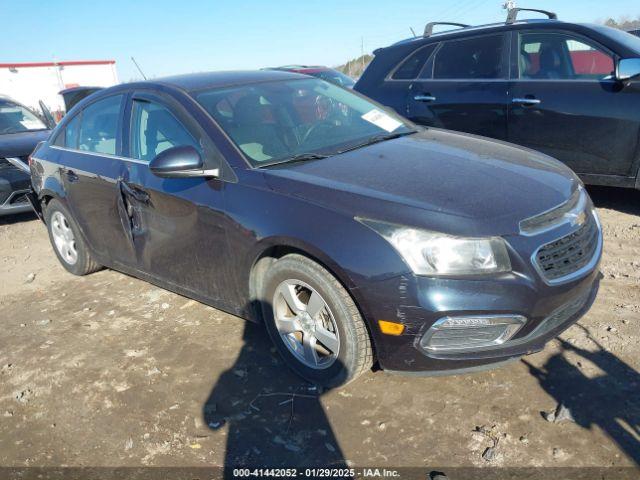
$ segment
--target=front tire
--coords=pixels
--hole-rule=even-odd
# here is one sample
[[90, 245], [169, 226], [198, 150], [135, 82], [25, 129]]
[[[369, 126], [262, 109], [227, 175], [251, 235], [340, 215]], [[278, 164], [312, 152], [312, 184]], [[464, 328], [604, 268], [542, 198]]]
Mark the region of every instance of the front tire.
[[52, 199], [48, 204], [45, 211], [45, 218], [50, 240], [57, 257], [64, 268], [72, 274], [80, 276], [95, 272], [101, 268], [101, 267], [93, 258], [84, 240], [80, 234], [79, 227], [66, 207], [60, 200]]
[[267, 329], [278, 351], [292, 370], [310, 382], [327, 387], [334, 387], [344, 385], [354, 380], [365, 371], [371, 368], [373, 361], [371, 342], [366, 326], [352, 298], [339, 281], [323, 267], [306, 257], [296, 254], [289, 254], [274, 262], [267, 271], [263, 280], [262, 309]]

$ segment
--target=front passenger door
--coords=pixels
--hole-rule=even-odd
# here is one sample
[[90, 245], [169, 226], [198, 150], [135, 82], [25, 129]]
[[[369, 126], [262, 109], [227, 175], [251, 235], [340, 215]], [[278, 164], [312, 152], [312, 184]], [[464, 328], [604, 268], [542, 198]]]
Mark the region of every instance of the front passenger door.
[[139, 270], [165, 283], [187, 291], [198, 298], [217, 303], [227, 302], [221, 287], [228, 277], [230, 256], [227, 246], [224, 207], [225, 182], [217, 179], [197, 178], [159, 178], [149, 170], [149, 162], [162, 151], [175, 146], [191, 145], [200, 152], [206, 165], [220, 160], [203, 139], [204, 134], [179, 106], [167, 99], [153, 95], [135, 94], [130, 109], [129, 171], [122, 187], [132, 234], [131, 239], [137, 253]]
[[612, 53], [589, 39], [568, 32], [524, 31], [514, 36], [514, 66], [515, 76], [511, 92], [512, 100], [509, 119], [509, 141], [541, 151], [560, 160], [589, 181], [588, 174], [624, 176], [635, 176], [632, 166], [637, 153], [640, 130], [640, 118], [638, 114], [637, 89], [625, 87], [613, 78], [616, 57]]

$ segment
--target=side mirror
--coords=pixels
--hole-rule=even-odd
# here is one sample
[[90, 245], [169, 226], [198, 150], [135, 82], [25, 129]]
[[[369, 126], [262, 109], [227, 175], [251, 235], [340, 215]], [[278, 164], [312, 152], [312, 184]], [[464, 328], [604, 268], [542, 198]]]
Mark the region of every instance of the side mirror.
[[627, 58], [625, 59], [620, 59], [616, 66], [616, 79], [620, 81], [625, 81], [634, 79], [640, 76], [640, 58]]
[[187, 145], [185, 146], [178, 146], [170, 148], [160, 153], [150, 162], [149, 167], [152, 173], [159, 177], [168, 178], [207, 177], [219, 177], [219, 169], [203, 170], [204, 165], [200, 154], [194, 147]]

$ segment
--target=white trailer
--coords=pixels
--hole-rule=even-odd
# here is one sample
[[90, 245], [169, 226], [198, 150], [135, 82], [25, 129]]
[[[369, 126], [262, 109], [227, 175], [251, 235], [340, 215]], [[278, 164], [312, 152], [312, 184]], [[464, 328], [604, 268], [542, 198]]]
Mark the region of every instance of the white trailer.
[[91, 61], [71, 61], [24, 63], [0, 63], [0, 94], [8, 96], [38, 111], [39, 101], [42, 100], [58, 120], [65, 110], [63, 98], [58, 94], [61, 90], [81, 86], [108, 87], [119, 83], [115, 64], [115, 60], [95, 60]]

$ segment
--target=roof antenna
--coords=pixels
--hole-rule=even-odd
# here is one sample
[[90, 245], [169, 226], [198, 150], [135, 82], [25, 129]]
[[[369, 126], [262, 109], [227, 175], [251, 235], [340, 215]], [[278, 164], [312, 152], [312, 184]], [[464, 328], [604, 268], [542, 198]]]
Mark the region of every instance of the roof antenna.
[[142, 76], [144, 80], [148, 80], [146, 76], [138, 64], [133, 56], [132, 55], [131, 59], [134, 64], [139, 72]]
[[411, 27], [409, 27], [410, 30], [414, 38], [418, 37], [417, 36], [413, 28]]
[[503, 5], [503, 9], [507, 10], [511, 10], [517, 8], [516, 1], [517, 0], [506, 0]]

